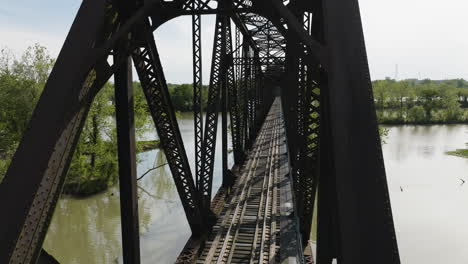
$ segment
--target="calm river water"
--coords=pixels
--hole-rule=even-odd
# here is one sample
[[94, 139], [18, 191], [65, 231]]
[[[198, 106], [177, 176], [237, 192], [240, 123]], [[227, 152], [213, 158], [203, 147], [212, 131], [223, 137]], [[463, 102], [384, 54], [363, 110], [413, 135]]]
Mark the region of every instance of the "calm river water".
[[[43, 247], [63, 264], [88, 263], [121, 263], [121, 239], [119, 191], [117, 185], [106, 192], [83, 199], [76, 199], [68, 197], [61, 197], [56, 210]], [[164, 166], [151, 172], [138, 182], [140, 230], [140, 243], [142, 259], [142, 263], [173, 263], [190, 236], [190, 230], [168, 166]], [[192, 115], [182, 114], [179, 119], [179, 125], [193, 173], [194, 167], [194, 132]], [[166, 162], [164, 154], [158, 150], [154, 150], [137, 155], [140, 161], [137, 168], [139, 175], [156, 166]], [[218, 176], [221, 172], [221, 155], [216, 155], [214, 173]], [[213, 192], [216, 192], [221, 184], [221, 177], [213, 179]], [[217, 153], [221, 153], [221, 134], [218, 128]], [[157, 139], [156, 132], [151, 132], [144, 136], [148, 139]], [[232, 155], [229, 155], [229, 168], [233, 163]], [[219, 126], [222, 120], [219, 118]], [[230, 135], [228, 141], [230, 145]]]
[[[445, 155], [446, 151], [464, 147], [468, 139], [468, 125], [436, 125], [434, 126], [401, 126], [389, 127], [389, 135], [383, 148], [397, 235], [402, 263], [416, 263], [435, 264], [446, 263], [463, 264], [468, 263], [468, 255], [465, 250], [468, 243], [468, 181], [465, 186], [460, 179], [468, 180], [468, 159]], [[118, 188], [114, 187], [107, 192], [84, 199], [62, 198], [58, 205], [45, 242], [44, 247], [62, 263], [121, 263], [120, 213]], [[142, 263], [172, 263], [191, 234], [169, 170], [166, 166], [152, 172], [139, 181], [139, 207]], [[148, 169], [165, 162], [164, 154], [158, 150], [139, 154], [138, 174], [142, 174]], [[183, 115], [179, 124], [187, 147], [193, 145], [193, 123], [191, 116]], [[216, 158], [215, 173], [219, 174], [221, 164], [219, 154]], [[219, 178], [214, 178], [215, 191], [221, 183]], [[188, 157], [193, 157], [193, 146], [187, 149]], [[156, 138], [155, 132], [148, 134], [148, 138]]]
[[390, 127], [389, 138], [383, 148], [396, 231], [402, 263], [412, 263], [437, 264], [444, 263], [463, 264], [468, 263], [468, 224], [468, 182], [463, 185], [461, 179], [468, 181], [468, 159], [446, 155], [445, 152], [459, 148], [464, 148], [468, 138], [468, 125], [435, 125], [431, 126], [408, 126]]

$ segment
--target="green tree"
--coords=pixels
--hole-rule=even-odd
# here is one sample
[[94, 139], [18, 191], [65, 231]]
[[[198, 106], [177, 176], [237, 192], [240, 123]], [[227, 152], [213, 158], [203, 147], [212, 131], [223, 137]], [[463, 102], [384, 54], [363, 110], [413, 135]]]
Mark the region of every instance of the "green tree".
[[[106, 189], [117, 182], [118, 176], [117, 141], [115, 118], [114, 86], [108, 82], [94, 99], [83, 129], [68, 172], [66, 184], [64, 188], [64, 192], [73, 194], [88, 195], [96, 193]], [[149, 129], [147, 125], [150, 119], [149, 113], [143, 92], [140, 83], [133, 83], [134, 95], [135, 129], [137, 138], [141, 137], [143, 133]]]
[[427, 120], [429, 120], [432, 118], [432, 114], [433, 110], [437, 107], [438, 103], [437, 98], [439, 96], [439, 92], [434, 88], [430, 86], [425, 86], [420, 89], [419, 89], [417, 94], [418, 100], [422, 105], [425, 111], [425, 115]]
[[112, 117], [114, 110], [114, 106], [110, 103], [113, 96], [113, 87], [108, 82], [94, 99], [83, 129], [68, 172], [64, 192], [74, 194], [87, 195], [98, 192], [105, 189], [116, 182], [117, 178], [117, 170], [116, 139]]
[[176, 110], [181, 111], [188, 111], [192, 110], [193, 100], [193, 89], [192, 85], [186, 84], [180, 84], [182, 85], [177, 85], [173, 86], [170, 93], [172, 102]]
[[388, 98], [388, 90], [386, 84], [385, 86], [385, 81], [377, 81], [373, 83], [373, 89], [374, 97], [376, 101], [376, 108], [381, 111], [384, 111], [385, 106], [385, 102]]
[[45, 47], [36, 44], [25, 51], [18, 61], [9, 50], [3, 49], [0, 54], [0, 99], [2, 103], [0, 105], [0, 178], [3, 178], [10, 160], [27, 125], [44, 86], [48, 76], [53, 66], [54, 61], [48, 53]]
[[426, 121], [426, 113], [425, 109], [421, 106], [415, 106], [411, 108], [410, 108], [408, 112], [408, 120], [409, 122], [418, 123], [422, 123]]
[[[27, 125], [45, 84], [54, 62], [45, 48], [36, 44], [25, 51], [20, 60], [16, 60], [9, 50], [3, 50], [0, 55], [0, 99], [2, 103], [0, 107], [0, 179], [4, 175], [15, 150]], [[107, 83], [98, 94], [92, 104], [69, 169], [64, 189], [66, 192], [85, 195], [101, 191], [117, 181], [117, 159], [114, 96], [113, 84]], [[149, 113], [140, 83], [134, 83], [135, 126], [138, 139], [148, 128]]]
[[463, 114], [463, 112], [460, 106], [459, 99], [457, 95], [457, 88], [451, 87], [447, 85], [442, 85], [440, 89], [440, 103], [443, 113], [443, 120], [447, 122], [453, 122], [459, 120]]
[[397, 110], [397, 119], [399, 122], [403, 122], [404, 120], [405, 106], [405, 100], [408, 96], [409, 85], [406, 81], [402, 81], [400, 82], [395, 82], [389, 87], [391, 87], [391, 91], [392, 101], [394, 106]]

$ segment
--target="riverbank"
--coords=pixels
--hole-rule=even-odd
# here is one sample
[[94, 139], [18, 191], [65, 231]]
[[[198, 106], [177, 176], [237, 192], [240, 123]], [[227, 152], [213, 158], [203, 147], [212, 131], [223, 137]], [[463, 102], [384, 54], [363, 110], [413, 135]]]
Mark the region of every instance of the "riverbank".
[[137, 151], [140, 152], [144, 152], [159, 148], [160, 146], [160, 141], [158, 140], [146, 140], [144, 141], [137, 141]]
[[446, 152], [446, 154], [450, 155], [464, 158], [468, 158], [468, 149], [456, 149], [458, 150]]
[[[85, 197], [62, 195], [59, 200], [43, 247], [61, 263], [115, 263], [117, 257], [122, 264], [120, 204], [119, 186], [118, 182], [101, 193]], [[150, 172], [138, 182], [138, 206], [141, 252], [141, 263], [174, 263], [191, 234], [185, 215], [169, 166], [162, 166]], [[137, 154], [137, 176], [140, 177], [151, 169], [167, 163], [161, 144], [159, 149], [143, 152]], [[182, 113], [178, 122], [185, 148], [188, 157], [194, 157], [195, 151], [192, 114]], [[222, 169], [221, 159], [216, 159], [214, 164], [213, 189], [214, 194], [222, 183], [221, 173]], [[140, 136], [141, 139], [157, 139], [157, 132], [153, 129]], [[228, 154], [228, 167], [233, 166], [233, 154]], [[221, 153], [222, 144], [217, 144], [215, 153]], [[190, 165], [194, 169], [194, 159], [189, 159]], [[219, 129], [217, 137], [221, 139], [221, 133]], [[231, 136], [227, 142], [231, 146]]]
[[[63, 193], [69, 195], [74, 196], [79, 198], [83, 198], [103, 192], [107, 190], [113, 186], [117, 183], [118, 166], [117, 166], [111, 162], [110, 163], [100, 165], [106, 167], [106, 169], [100, 171], [105, 173], [94, 174], [93, 172], [85, 173], [84, 177], [75, 177], [67, 180], [63, 188]], [[136, 144], [137, 153], [145, 152], [159, 148], [160, 144], [160, 140], [146, 140], [142, 141], [137, 141]], [[107, 142], [110, 144], [112, 142]]]
[[384, 125], [435, 125], [458, 124], [466, 124], [468, 121], [468, 109], [463, 108], [459, 108], [452, 112], [444, 109], [438, 110], [434, 110], [427, 112], [420, 106], [416, 106], [409, 109], [399, 110], [392, 109], [380, 110], [376, 111], [378, 123]]
[[[399, 249], [402, 254], [402, 263], [418, 263], [423, 262], [427, 264], [446, 263], [439, 260], [443, 257], [450, 263], [468, 263], [464, 248], [445, 243], [437, 244], [443, 250], [439, 251], [427, 246], [432, 241], [449, 241], [450, 237], [455, 237], [464, 243], [468, 241], [468, 227], [462, 223], [468, 218], [468, 211], [460, 210], [466, 203], [466, 191], [467, 183], [461, 185], [460, 177], [466, 180], [467, 162], [463, 159], [450, 157], [444, 153], [448, 150], [454, 150], [464, 146], [468, 124], [443, 126], [388, 126], [387, 144], [382, 147], [384, 156], [389, 189], [399, 243]], [[121, 261], [121, 245], [120, 206], [118, 184], [106, 191], [83, 199], [61, 197], [49, 229], [44, 248], [62, 263], [113, 263], [117, 257]], [[141, 251], [142, 263], [173, 263], [190, 236], [190, 230], [173, 180], [168, 166], [163, 166], [138, 181]], [[166, 162], [163, 151], [157, 150], [138, 154], [140, 161], [138, 165], [139, 174]], [[180, 125], [182, 137], [187, 147], [187, 154], [190, 158], [194, 154], [193, 133], [193, 119], [184, 115]], [[219, 176], [222, 166], [219, 158], [215, 164], [214, 191], [223, 181]], [[439, 225], [447, 220], [452, 224], [446, 225]], [[222, 150], [219, 143], [216, 151]], [[443, 211], [434, 211], [434, 207]]]
[[431, 121], [417, 121], [419, 122], [409, 121], [390, 120], [386, 120], [384, 121], [378, 121], [379, 126], [380, 125], [396, 126], [405, 125], [420, 125], [424, 126], [439, 125], [460, 125], [467, 124], [468, 120], [447, 121], [435, 121], [437, 120]]

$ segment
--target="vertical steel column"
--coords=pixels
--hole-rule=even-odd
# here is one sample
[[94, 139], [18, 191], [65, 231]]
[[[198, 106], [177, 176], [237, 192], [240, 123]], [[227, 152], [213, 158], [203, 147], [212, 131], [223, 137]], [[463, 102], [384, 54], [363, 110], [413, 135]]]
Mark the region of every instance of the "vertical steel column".
[[[193, 106], [194, 120], [195, 152], [195, 179], [196, 187], [198, 188], [202, 165], [202, 157], [203, 129], [202, 106], [202, 58], [201, 35], [201, 16], [195, 13], [192, 17], [192, 36], [193, 58]], [[194, 10], [200, 7], [200, 0], [192, 0], [192, 6]]]
[[242, 86], [240, 87], [242, 96], [241, 95], [242, 105], [242, 126], [243, 132], [242, 130], [242, 135], [243, 148], [246, 149], [248, 148], [249, 134], [249, 99], [248, 78], [249, 74], [247, 65], [249, 60], [248, 55], [248, 46], [246, 41], [244, 40], [242, 44], [242, 61], [241, 70]]
[[238, 120], [238, 139], [239, 145], [238, 147], [241, 153], [241, 160], [244, 160], [245, 149], [244, 148], [244, 125], [245, 127], [244, 118], [244, 90], [245, 84], [243, 81], [243, 69], [241, 61], [242, 61], [242, 57], [243, 43], [241, 43], [241, 34], [240, 30], [236, 25], [235, 30], [235, 44], [236, 56], [237, 64], [235, 65], [236, 77], [236, 84]]
[[[229, 186], [228, 163], [228, 147], [227, 118], [227, 85], [228, 79], [227, 75], [228, 73], [227, 68], [229, 67], [227, 59], [227, 32], [228, 23], [230, 23], [229, 17], [223, 15], [223, 23], [221, 31], [221, 54], [222, 58], [221, 69], [221, 88], [221, 100], [222, 124], [222, 174], [222, 182], [223, 186]], [[233, 131], [230, 132], [233, 133]]]
[[199, 183], [199, 192], [202, 198], [204, 210], [209, 210], [211, 202], [211, 196], [216, 143], [219, 105], [220, 101], [221, 83], [225, 73], [223, 69], [225, 68], [226, 46], [221, 44], [226, 37], [225, 30], [225, 15], [217, 14], [216, 18], [211, 71], [209, 88], [208, 93], [208, 101], [206, 109], [206, 118], [202, 149], [203, 153], [202, 166], [202, 172]]
[[118, 48], [116, 48], [114, 57], [116, 62], [123, 57], [127, 57], [123, 63], [117, 67], [114, 77], [115, 79], [115, 94], [116, 118], [118, 149], [119, 175], [122, 240], [124, 263], [140, 263], [139, 225], [138, 218], [138, 197], [136, 183], [136, 162], [135, 139], [133, 100], [132, 73], [132, 65], [127, 53], [128, 41], [124, 40], [118, 44]]
[[[241, 109], [238, 89], [241, 85], [240, 82], [236, 81], [236, 71], [239, 65], [233, 65], [233, 54], [234, 52], [232, 48], [231, 25], [229, 22], [226, 29], [226, 47], [227, 53], [226, 62], [228, 67], [227, 70], [227, 106], [229, 110], [230, 118], [230, 123], [232, 143], [235, 164], [242, 164], [244, 157], [241, 140], [242, 135], [241, 134], [242, 131], [241, 126]], [[240, 50], [236, 49], [234, 53], [238, 54]], [[239, 40], [236, 40], [236, 45], [238, 45]]]
[[[321, 78], [319, 77], [323, 74], [323, 70], [319, 64], [306, 63], [303, 59], [303, 68], [301, 80], [304, 94], [303, 102], [302, 117], [303, 121], [302, 130], [303, 136], [301, 137], [302, 157], [300, 164], [302, 171], [300, 187], [303, 202], [301, 220], [301, 230], [303, 238], [303, 245], [309, 239], [313, 216], [316, 192], [320, 170], [319, 146], [320, 126], [320, 92], [322, 89]], [[311, 14], [305, 12], [303, 21], [304, 29], [318, 40], [323, 42], [323, 30], [321, 10], [320, 11], [321, 4], [319, 0], [315, 5], [317, 9], [313, 16], [313, 22], [311, 28]]]
[[290, 155], [290, 161], [296, 205], [298, 215], [301, 215], [302, 207], [302, 197], [299, 192], [299, 172], [298, 164], [299, 152], [298, 150], [300, 146], [298, 139], [297, 120], [298, 117], [297, 112], [298, 112], [297, 105], [299, 85], [299, 54], [301, 47], [298, 38], [293, 33], [289, 33], [287, 37], [287, 46], [285, 64], [285, 75], [282, 84], [282, 90], [283, 108], [287, 138], [288, 138], [288, 148]]
[[333, 155], [333, 138], [331, 135], [331, 123], [329, 110], [330, 104], [330, 98], [327, 77], [324, 73], [320, 78], [320, 134], [319, 141], [320, 168], [319, 181], [317, 225], [317, 263], [326, 264], [331, 264], [334, 258], [341, 260], [340, 249], [340, 230], [339, 221], [337, 213], [337, 194], [335, 176], [335, 165]]
[[[228, 172], [228, 146], [227, 117], [227, 87], [226, 78], [225, 75], [222, 81], [221, 93], [222, 127], [222, 169], [223, 185], [225, 186], [229, 185]], [[235, 133], [232, 130], [231, 133]]]
[[[328, 52], [328, 72], [329, 106], [326, 110], [329, 114], [330, 130], [329, 134], [332, 138], [332, 144], [328, 146], [332, 152], [334, 173], [328, 176], [335, 178], [337, 206], [340, 235], [340, 254], [341, 258], [338, 262], [369, 264], [377, 261], [383, 264], [395, 264], [400, 262], [394, 227], [377, 121], [362, 27], [358, 2], [354, 0], [324, 0], [323, 5], [323, 18], [325, 42]], [[323, 192], [320, 187], [319, 193]]]
[[249, 101], [248, 78], [248, 66], [247, 68], [248, 62], [248, 47], [247, 43], [244, 38], [242, 46], [242, 55], [241, 74], [241, 78], [242, 82], [240, 89], [241, 96], [240, 97], [241, 101], [242, 121], [242, 143], [244, 151], [248, 148], [249, 134], [248, 135], [249, 117]]
[[[235, 57], [239, 60], [241, 57], [241, 50], [242, 52], [241, 45], [241, 34], [239, 29], [236, 25], [235, 30]], [[242, 83], [241, 82], [241, 64], [237, 63], [235, 66], [235, 73], [236, 83], [238, 88], [241, 87]]]
[[248, 79], [248, 85], [247, 85], [249, 101], [248, 100], [249, 107], [248, 105], [249, 113], [249, 148], [255, 139], [255, 113], [256, 105], [255, 94], [256, 94], [254, 74], [253, 67], [253, 60], [252, 51], [250, 47], [248, 49], [248, 61], [247, 65]]
[[254, 133], [256, 137], [258, 131], [261, 124], [261, 116], [263, 111], [260, 99], [261, 99], [261, 87], [259, 77], [259, 56], [258, 52], [254, 51], [253, 61], [253, 65], [252, 67], [253, 71], [253, 75], [255, 94], [255, 110], [254, 114], [255, 122], [255, 128]]

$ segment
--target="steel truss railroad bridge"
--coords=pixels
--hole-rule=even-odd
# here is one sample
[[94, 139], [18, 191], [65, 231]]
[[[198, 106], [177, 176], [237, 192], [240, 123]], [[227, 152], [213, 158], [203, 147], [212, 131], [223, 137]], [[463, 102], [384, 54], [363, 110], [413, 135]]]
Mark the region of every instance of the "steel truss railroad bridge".
[[[181, 263], [228, 262], [236, 263], [313, 262], [309, 240], [313, 213], [317, 215], [317, 247], [313, 251], [317, 263], [328, 264], [337, 259], [338, 263], [400, 263], [376, 118], [358, 2], [351, 0], [84, 0], [78, 12], [25, 133], [0, 188], [0, 263], [32, 263], [48, 261], [42, 245], [62, 188], [72, 156], [92, 101], [103, 85], [114, 75], [117, 123], [123, 252], [124, 263], [140, 263], [132, 78], [132, 60], [140, 81], [190, 227], [192, 235], [177, 261]], [[162, 24], [181, 15], [192, 15], [195, 158], [187, 156], [169, 94], [153, 33]], [[203, 120], [201, 103], [202, 79], [201, 15], [216, 14], [214, 41], [205, 120]], [[212, 198], [213, 171], [218, 119], [221, 112], [223, 185]], [[229, 118], [235, 166], [228, 170], [228, 113]], [[188, 159], [195, 159], [195, 176], [191, 171]]]

